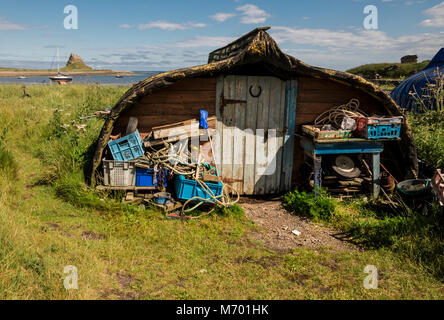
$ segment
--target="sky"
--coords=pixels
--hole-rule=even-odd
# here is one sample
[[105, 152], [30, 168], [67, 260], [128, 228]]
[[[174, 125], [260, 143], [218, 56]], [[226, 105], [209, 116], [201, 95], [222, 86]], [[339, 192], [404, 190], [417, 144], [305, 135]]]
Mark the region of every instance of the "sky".
[[[66, 63], [70, 53], [77, 53], [92, 67], [118, 70], [151, 71], [163, 71], [207, 63], [208, 53], [223, 46], [259, 26], [271, 26], [269, 33], [277, 42], [283, 51], [311, 65], [341, 70], [345, 70], [362, 64], [382, 62], [398, 62], [403, 55], [417, 54], [420, 61], [431, 58], [444, 44], [444, 1], [436, 0], [269, 0], [228, 0], [224, 1], [204, 0], [107, 0], [14, 0], [0, 0], [0, 67], [29, 68], [50, 68], [53, 64], [56, 48], [59, 47], [61, 64]], [[368, 4], [377, 7], [378, 19], [377, 29], [368, 30], [364, 28], [364, 9]], [[69, 5], [77, 7], [78, 29], [66, 29], [64, 23], [70, 12], [64, 13], [64, 8]]]

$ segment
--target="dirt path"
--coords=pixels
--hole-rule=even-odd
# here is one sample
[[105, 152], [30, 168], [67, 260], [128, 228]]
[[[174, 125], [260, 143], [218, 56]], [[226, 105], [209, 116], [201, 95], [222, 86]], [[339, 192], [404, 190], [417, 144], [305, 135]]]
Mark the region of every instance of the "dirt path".
[[[316, 248], [321, 247], [330, 247], [334, 250], [359, 250], [356, 246], [339, 239], [340, 235], [339, 231], [313, 223], [309, 219], [302, 217], [289, 214], [282, 206], [280, 201], [264, 201], [248, 199], [244, 199], [240, 204], [244, 210], [247, 217], [257, 225], [264, 229], [253, 234], [254, 239], [261, 241], [270, 249], [281, 252], [287, 252], [295, 248], [302, 247]], [[300, 235], [293, 234], [294, 230], [300, 231]]]

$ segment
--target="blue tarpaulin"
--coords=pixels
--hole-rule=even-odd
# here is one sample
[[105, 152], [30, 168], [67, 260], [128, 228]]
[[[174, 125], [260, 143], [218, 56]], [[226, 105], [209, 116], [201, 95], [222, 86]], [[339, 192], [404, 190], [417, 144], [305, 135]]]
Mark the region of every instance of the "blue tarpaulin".
[[427, 66], [426, 68], [414, 75], [403, 81], [399, 86], [395, 88], [391, 94], [391, 96], [400, 107], [409, 110], [415, 110], [416, 106], [414, 98], [408, 92], [417, 92], [420, 96], [427, 82], [432, 80], [432, 78], [436, 76], [436, 71], [438, 67], [440, 73], [444, 72], [444, 48], [441, 49], [435, 56]]

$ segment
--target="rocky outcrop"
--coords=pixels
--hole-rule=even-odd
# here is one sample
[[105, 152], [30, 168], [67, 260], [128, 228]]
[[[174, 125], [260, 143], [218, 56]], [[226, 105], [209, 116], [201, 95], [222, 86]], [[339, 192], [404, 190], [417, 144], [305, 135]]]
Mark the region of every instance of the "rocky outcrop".
[[71, 53], [71, 54], [66, 65], [66, 68], [71, 69], [81, 69], [83, 70], [88, 69], [92, 69], [92, 68], [86, 65], [80, 56], [73, 53]]

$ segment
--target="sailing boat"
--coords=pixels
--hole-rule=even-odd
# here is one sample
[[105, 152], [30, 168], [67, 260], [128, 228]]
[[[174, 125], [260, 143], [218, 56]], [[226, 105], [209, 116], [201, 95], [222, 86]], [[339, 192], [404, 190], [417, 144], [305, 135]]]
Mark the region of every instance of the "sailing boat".
[[57, 71], [58, 71], [56, 76], [49, 76], [49, 79], [54, 82], [61, 84], [65, 84], [73, 82], [72, 81], [72, 77], [65, 75], [60, 72], [59, 57], [59, 50], [57, 47]]

